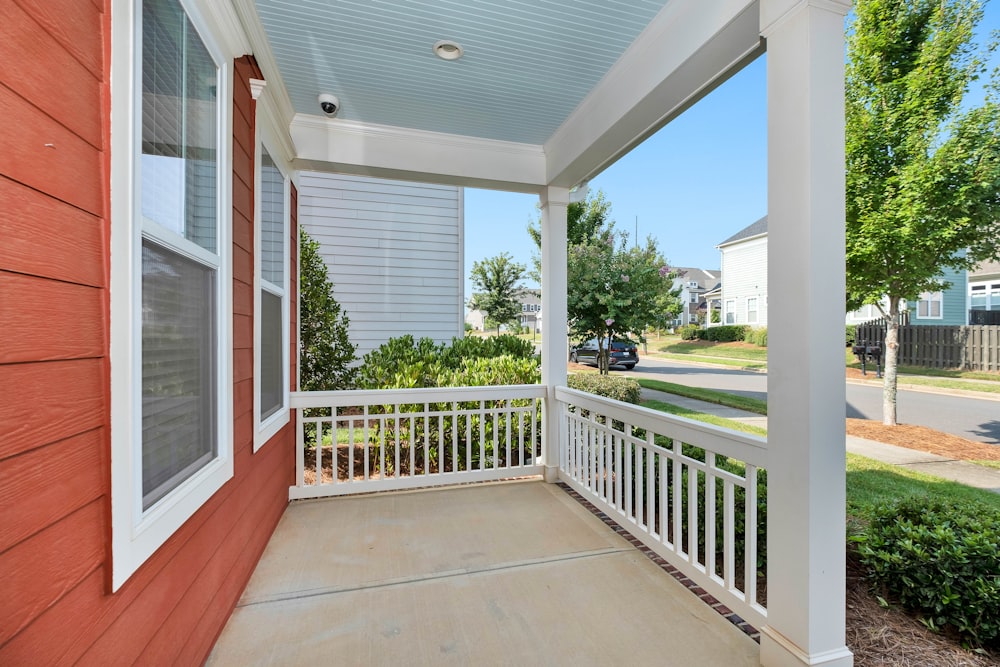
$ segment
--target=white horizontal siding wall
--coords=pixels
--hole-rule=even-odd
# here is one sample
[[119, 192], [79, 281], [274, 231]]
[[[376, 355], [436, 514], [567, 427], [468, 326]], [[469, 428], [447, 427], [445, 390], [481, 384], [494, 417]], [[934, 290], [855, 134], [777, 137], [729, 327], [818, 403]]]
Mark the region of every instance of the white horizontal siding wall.
[[[767, 236], [745, 241], [721, 248], [722, 258], [722, 292], [723, 308], [730, 300], [734, 301], [736, 318], [735, 324], [748, 324], [747, 313], [747, 298], [757, 297], [758, 301], [758, 320], [750, 326], [767, 326]], [[724, 312], [722, 323], [726, 323]]]
[[350, 317], [350, 335], [360, 357], [393, 337], [409, 334], [443, 342], [462, 335], [464, 306], [463, 255], [463, 190], [457, 187], [302, 171], [299, 182], [299, 222], [309, 235], [321, 244], [321, 252], [335, 287], [335, 296]]

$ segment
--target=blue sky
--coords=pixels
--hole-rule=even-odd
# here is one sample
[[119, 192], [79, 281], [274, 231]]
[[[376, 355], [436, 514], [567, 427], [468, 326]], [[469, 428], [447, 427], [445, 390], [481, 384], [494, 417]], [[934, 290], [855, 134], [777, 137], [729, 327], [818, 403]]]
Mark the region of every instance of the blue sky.
[[[637, 225], [639, 237], [653, 236], [671, 266], [689, 266], [718, 270], [721, 256], [715, 246], [729, 236], [766, 214], [766, 54], [752, 63], [591, 181], [590, 191], [602, 190], [612, 204], [611, 215], [619, 229], [627, 231], [632, 239]], [[525, 230], [530, 220], [537, 218], [536, 195], [465, 189], [465, 257], [466, 299], [472, 294], [468, 276], [473, 262], [508, 251], [517, 261], [528, 265], [534, 248]], [[989, 31], [1000, 28], [1000, 1], [989, 2], [977, 36], [978, 43], [985, 43]], [[983, 98], [978, 90], [969, 96], [977, 101]], [[995, 55], [992, 66], [1000, 66], [1000, 57]]]

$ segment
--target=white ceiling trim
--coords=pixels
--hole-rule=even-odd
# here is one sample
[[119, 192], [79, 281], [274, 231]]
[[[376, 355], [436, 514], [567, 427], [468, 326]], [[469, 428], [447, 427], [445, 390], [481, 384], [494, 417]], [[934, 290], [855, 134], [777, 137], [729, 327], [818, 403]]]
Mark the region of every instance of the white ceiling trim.
[[748, 60], [762, 52], [757, 0], [673, 0], [664, 8], [546, 143], [544, 148], [548, 157], [547, 182], [568, 187], [593, 177], [710, 91]]
[[[248, 52], [254, 56], [264, 78], [268, 83], [266, 102], [277, 124], [288, 127], [295, 113], [289, 96], [258, 14], [254, 0], [231, 0], [235, 13], [238, 17], [248, 43]], [[282, 140], [284, 150], [288, 150], [291, 144], [284, 136]], [[289, 160], [295, 154], [289, 152]]]
[[298, 159], [295, 165], [303, 168], [408, 180], [536, 193], [545, 185], [546, 161], [542, 146], [324, 118], [298, 113], [291, 122], [290, 131]]

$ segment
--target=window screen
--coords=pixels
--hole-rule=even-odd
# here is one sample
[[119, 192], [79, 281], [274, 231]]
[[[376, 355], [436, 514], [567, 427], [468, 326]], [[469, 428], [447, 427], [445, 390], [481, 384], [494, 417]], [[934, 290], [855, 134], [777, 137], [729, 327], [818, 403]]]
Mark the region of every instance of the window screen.
[[285, 221], [286, 217], [285, 178], [267, 151], [262, 146], [261, 153], [260, 186], [261, 279], [260, 286], [260, 376], [258, 380], [261, 421], [281, 410], [284, 405], [285, 374], [283, 370], [285, 342], [283, 336], [285, 285]]
[[142, 432], [143, 508], [146, 509], [213, 458], [216, 453], [216, 391], [215, 270], [148, 241], [144, 241], [142, 253]]

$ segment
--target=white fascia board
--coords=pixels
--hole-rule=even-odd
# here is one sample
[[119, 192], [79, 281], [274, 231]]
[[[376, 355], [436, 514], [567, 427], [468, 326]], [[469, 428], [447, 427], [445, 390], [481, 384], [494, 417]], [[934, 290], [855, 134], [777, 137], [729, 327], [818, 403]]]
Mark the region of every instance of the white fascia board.
[[[729, 249], [733, 246], [744, 244], [743, 247], [753, 247], [749, 245], [749, 241], [757, 241], [766, 242], [767, 236], [766, 231], [765, 233], [733, 241], [715, 246], [720, 250], [725, 249]], [[756, 243], [752, 245], [760, 245]]]
[[290, 132], [296, 151], [296, 168], [461, 186], [480, 187], [538, 194], [545, 184], [545, 156], [541, 146], [363, 123], [298, 114], [292, 120]]
[[697, 101], [763, 51], [759, 28], [757, 0], [674, 0], [666, 5], [603, 78], [545, 144], [548, 184], [570, 187], [593, 177]]

